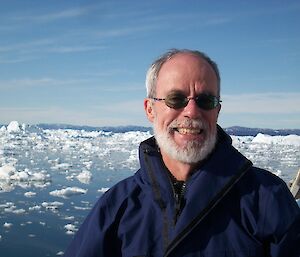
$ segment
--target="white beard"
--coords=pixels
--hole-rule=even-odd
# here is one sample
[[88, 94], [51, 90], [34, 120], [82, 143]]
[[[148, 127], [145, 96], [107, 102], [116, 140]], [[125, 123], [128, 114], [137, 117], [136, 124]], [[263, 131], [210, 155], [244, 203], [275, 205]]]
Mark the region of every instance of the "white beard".
[[180, 124], [189, 124], [189, 126], [201, 128], [204, 130], [202, 133], [206, 133], [207, 136], [204, 142], [194, 141], [187, 142], [186, 146], [182, 147], [178, 146], [177, 144], [171, 136], [171, 133], [178, 133], [171, 129], [178, 126], [178, 121], [174, 120], [169, 126], [167, 131], [162, 131], [158, 128], [156, 120], [154, 120], [153, 128], [154, 130], [154, 135], [158, 145], [163, 151], [173, 159], [185, 163], [190, 164], [194, 164], [199, 162], [203, 160], [211, 153], [215, 146], [217, 139], [217, 135], [216, 128], [210, 131], [208, 125], [198, 120], [187, 119]]

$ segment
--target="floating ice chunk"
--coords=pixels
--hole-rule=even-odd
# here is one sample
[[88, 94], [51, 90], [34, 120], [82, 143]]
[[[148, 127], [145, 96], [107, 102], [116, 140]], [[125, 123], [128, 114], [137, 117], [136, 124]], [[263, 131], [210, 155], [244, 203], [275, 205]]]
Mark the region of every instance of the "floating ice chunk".
[[91, 167], [93, 163], [92, 161], [86, 161], [82, 163], [86, 166], [87, 169], [91, 169]]
[[74, 235], [77, 230], [78, 230], [75, 225], [72, 224], [68, 224], [63, 227], [67, 230], [66, 233], [68, 235]]
[[40, 171], [42, 172], [36, 172], [31, 174], [31, 178], [29, 178], [33, 181], [48, 181], [50, 179], [50, 175], [45, 173], [45, 171]]
[[68, 188], [63, 188], [65, 189], [51, 191], [49, 194], [55, 196], [65, 198], [67, 198], [74, 195], [86, 194], [87, 190], [77, 187], [66, 187]]
[[21, 132], [21, 129], [19, 123], [16, 121], [11, 121], [7, 127], [7, 132], [12, 133], [17, 133]]
[[61, 163], [57, 164], [55, 166], [51, 167], [51, 169], [58, 170], [66, 170], [70, 168], [71, 166], [72, 168], [72, 165], [68, 163]]
[[11, 177], [16, 171], [15, 167], [9, 164], [6, 164], [1, 167], [0, 168], [0, 180], [8, 180], [10, 179], [10, 175]]
[[74, 206], [74, 209], [77, 210], [89, 210], [92, 208], [88, 207]]
[[71, 224], [68, 224], [64, 226], [65, 229], [70, 230], [75, 230], [76, 229], [75, 225]]
[[73, 216], [65, 216], [64, 219], [67, 220], [74, 220], [76, 218]]
[[30, 211], [37, 211], [41, 210], [41, 206], [37, 205], [36, 205], [32, 207], [29, 207], [28, 210]]
[[18, 171], [20, 172], [16, 172], [10, 176], [10, 180], [26, 181], [28, 181], [29, 180], [29, 176], [27, 172], [23, 171]]
[[4, 204], [0, 204], [0, 209], [3, 209], [8, 208], [15, 205], [14, 204], [13, 202], [8, 202]]
[[98, 192], [103, 193], [104, 193], [110, 189], [107, 187], [102, 187], [102, 188], [97, 190]]
[[4, 228], [10, 229], [13, 225], [12, 223], [5, 222], [3, 225]]
[[22, 214], [26, 213], [26, 210], [24, 209], [15, 209], [17, 210], [13, 210], [12, 213], [17, 214]]
[[35, 196], [36, 196], [36, 192], [32, 192], [28, 191], [30, 192], [26, 192], [25, 191], [24, 196], [29, 198]]
[[5, 164], [4, 166], [0, 167], [0, 180], [25, 181], [48, 181], [50, 177], [51, 176], [44, 171], [34, 173], [29, 171], [30, 170], [26, 169], [23, 171], [16, 171], [15, 167], [10, 164]]
[[14, 204], [10, 204], [6, 207], [4, 207], [4, 212], [8, 213], [21, 214], [25, 213], [26, 211], [23, 209], [17, 209], [17, 208]]
[[65, 204], [61, 202], [53, 201], [55, 202], [43, 202], [42, 205], [46, 210], [49, 210], [53, 212], [57, 212], [59, 208], [63, 205]]
[[86, 170], [82, 171], [78, 176], [77, 174], [77, 178], [81, 183], [88, 184], [90, 183], [92, 177], [92, 173], [90, 171]]

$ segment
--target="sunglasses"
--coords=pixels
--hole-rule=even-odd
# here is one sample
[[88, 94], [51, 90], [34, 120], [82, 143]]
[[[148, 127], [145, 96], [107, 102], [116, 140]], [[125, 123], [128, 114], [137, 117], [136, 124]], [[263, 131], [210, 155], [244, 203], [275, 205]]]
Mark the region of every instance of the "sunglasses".
[[156, 101], [165, 101], [165, 104], [169, 107], [175, 109], [180, 109], [186, 107], [191, 99], [195, 100], [196, 103], [199, 108], [205, 110], [211, 110], [217, 107], [222, 101], [217, 97], [212, 95], [204, 94], [200, 94], [195, 97], [186, 97], [185, 95], [178, 93], [172, 93], [168, 95], [167, 94], [166, 98], [154, 98], [156, 97], [150, 98]]

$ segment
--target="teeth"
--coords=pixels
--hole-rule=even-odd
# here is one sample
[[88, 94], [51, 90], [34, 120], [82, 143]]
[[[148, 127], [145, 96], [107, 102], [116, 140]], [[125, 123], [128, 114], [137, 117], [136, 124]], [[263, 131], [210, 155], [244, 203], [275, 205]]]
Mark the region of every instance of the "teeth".
[[201, 129], [197, 128], [199, 129], [193, 128], [177, 128], [177, 131], [181, 134], [185, 134], [183, 135], [188, 134], [199, 134], [201, 131]]

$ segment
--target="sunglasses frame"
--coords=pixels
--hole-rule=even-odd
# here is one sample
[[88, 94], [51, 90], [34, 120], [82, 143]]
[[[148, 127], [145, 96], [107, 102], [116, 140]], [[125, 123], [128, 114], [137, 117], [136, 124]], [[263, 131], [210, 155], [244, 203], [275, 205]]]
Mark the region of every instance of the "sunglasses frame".
[[[173, 109], [179, 109], [183, 108], [187, 106], [190, 100], [195, 100], [196, 105], [201, 109], [206, 111], [215, 109], [222, 101], [221, 102], [220, 98], [212, 95], [206, 94], [200, 94], [195, 97], [187, 97], [181, 94], [177, 94], [177, 97], [182, 97], [183, 101], [178, 103], [177, 106], [175, 105], [170, 104], [169, 100], [168, 102], [168, 98], [172, 96], [172, 93], [165, 98], [160, 98], [152, 97], [151, 99], [155, 100], [156, 101], [165, 101], [165, 104], [169, 107]], [[206, 107], [200, 104], [203, 102], [199, 101], [199, 97], [203, 99], [203, 97], [207, 99], [204, 100], [209, 101], [211, 101], [212, 105], [211, 107]]]

